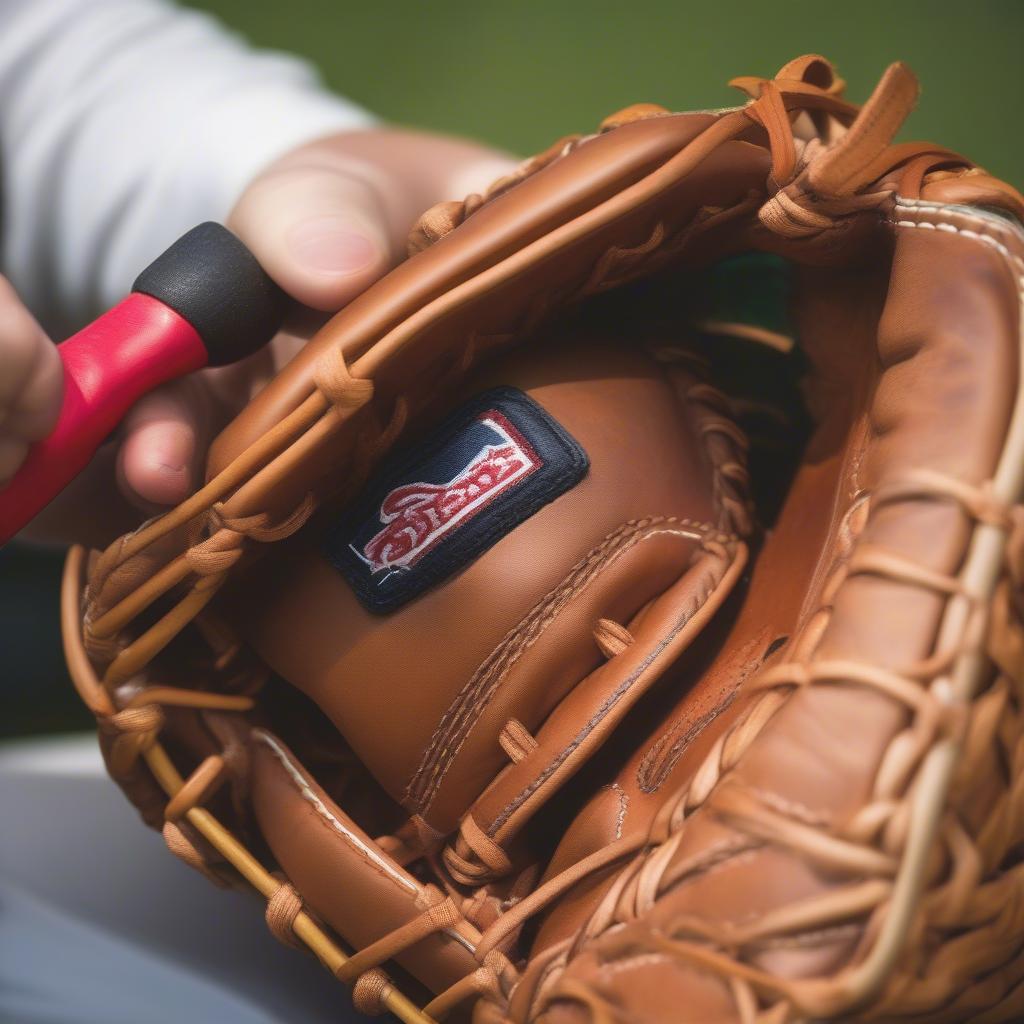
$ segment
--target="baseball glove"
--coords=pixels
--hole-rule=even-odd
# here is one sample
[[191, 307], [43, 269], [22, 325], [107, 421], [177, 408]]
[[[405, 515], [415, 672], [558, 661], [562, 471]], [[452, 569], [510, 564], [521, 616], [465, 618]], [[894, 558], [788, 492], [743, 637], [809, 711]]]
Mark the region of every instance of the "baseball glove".
[[1022, 196], [957, 155], [931, 144], [891, 142], [918, 92], [907, 68], [893, 64], [862, 109], [847, 103], [830, 64], [815, 55], [789, 62], [774, 79], [736, 79], [751, 100], [738, 109], [682, 114], [643, 104], [608, 118], [597, 135], [565, 139], [486, 193], [430, 210], [411, 233], [410, 258], [327, 324], [216, 441], [205, 485], [179, 507], [97, 553], [71, 552], [65, 577], [64, 624], [70, 669], [98, 724], [109, 771], [176, 854], [220, 883], [249, 883], [267, 899], [267, 925], [285, 943], [309, 949], [354, 992], [357, 1007], [416, 1021], [473, 1013], [475, 1020], [763, 1022], [815, 1019], [1007, 1022], [1024, 1018], [1024, 451]]

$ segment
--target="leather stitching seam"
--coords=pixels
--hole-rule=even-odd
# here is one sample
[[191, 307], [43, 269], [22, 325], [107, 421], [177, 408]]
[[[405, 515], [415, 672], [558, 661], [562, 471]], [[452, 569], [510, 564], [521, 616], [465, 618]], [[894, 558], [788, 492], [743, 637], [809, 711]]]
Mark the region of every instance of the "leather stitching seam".
[[304, 801], [312, 807], [324, 825], [342, 837], [348, 845], [359, 852], [363, 859], [381, 875], [402, 886], [405, 890], [417, 894], [416, 887], [391, 871], [387, 861], [377, 855], [346, 828], [315, 793], [299, 769], [270, 735], [261, 730], [254, 730], [253, 738], [267, 747], [278, 761]]
[[727, 563], [723, 562], [717, 577], [709, 585], [676, 620], [667, 633], [641, 663], [606, 699], [568, 745], [545, 766], [544, 770], [515, 797], [510, 802], [487, 829], [487, 834], [493, 838], [510, 817], [549, 779], [587, 738], [593, 730], [645, 672], [656, 662], [705, 603], [710, 595], [720, 583]]
[[[959, 234], [993, 248], [1003, 256], [1009, 266], [1012, 275], [1015, 268], [1024, 267], [1024, 261], [1003, 244], [991, 236], [965, 228], [959, 227], [947, 221], [939, 224], [906, 220], [891, 220], [895, 227], [920, 228]], [[694, 809], [687, 806], [686, 796], [689, 788], [687, 786], [681, 806], [685, 812], [674, 820], [667, 839], [647, 851], [648, 856], [655, 850], [662, 848], [665, 842], [671, 842]], [[608, 935], [614, 928], [614, 919], [588, 941], [579, 945], [570, 956], [566, 956], [558, 966], [560, 971], [564, 971], [571, 959], [603, 935]], [[923, 203], [915, 203], [919, 207], [949, 214], [959, 215], [959, 211], [945, 207], [930, 206]], [[1019, 290], [1018, 299], [1024, 304], [1024, 276], [1018, 276], [1016, 282]], [[988, 222], [975, 218], [964, 218], [980, 227], [989, 227]], [[602, 964], [603, 971], [612, 971], [616, 970], [616, 963], [607, 961]], [[814, 652], [809, 652], [798, 662], [793, 662], [794, 666], [806, 665], [809, 655]], [[832, 614], [834, 600], [820, 610], [826, 614]], [[839, 568], [845, 572], [845, 565], [852, 551], [848, 551]], [[897, 211], [905, 213], [909, 211], [898, 202]], [[627, 963], [638, 958], [634, 956], [618, 963]], [[857, 538], [852, 541], [851, 548], [856, 550]], [[800, 933], [794, 936], [787, 936], [790, 940], [800, 938]], [[1015, 234], [1011, 234], [1016, 243], [1021, 239]], [[762, 800], [767, 794], [763, 790], [760, 794]], [[662, 891], [659, 883], [658, 894]], [[797, 687], [791, 692], [799, 692]], [[715, 756], [711, 751], [709, 758]], [[712, 787], [712, 794], [716, 787]]]
[[718, 539], [730, 539], [709, 524], [673, 517], [651, 517], [624, 524], [610, 534], [572, 569], [562, 583], [538, 602], [484, 661], [442, 717], [403, 796], [403, 803], [424, 813], [428, 811], [446, 774], [470, 732], [513, 666], [555, 620], [562, 609], [606, 568], [642, 540], [658, 534], [671, 534], [704, 543], [709, 534]]

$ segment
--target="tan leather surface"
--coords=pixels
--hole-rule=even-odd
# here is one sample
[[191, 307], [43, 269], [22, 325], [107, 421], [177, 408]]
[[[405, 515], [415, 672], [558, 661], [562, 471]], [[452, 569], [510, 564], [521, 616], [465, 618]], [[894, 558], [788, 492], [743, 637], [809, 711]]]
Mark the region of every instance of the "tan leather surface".
[[[878, 333], [877, 360], [882, 374], [873, 394], [866, 436], [858, 442], [834, 493], [838, 513], [851, 509], [900, 473], [923, 466], [978, 482], [994, 471], [1006, 432], [1012, 392], [1003, 385], [1019, 377], [1019, 322], [1005, 260], [997, 252], [950, 233], [908, 228], [899, 229], [892, 279]], [[690, 818], [664, 870], [683, 879], [642, 911], [650, 935], [670, 933], [680, 919], [740, 924], [858, 880], [855, 872], [815, 870], [782, 844], [752, 842], [730, 826], [728, 813], [716, 811], [716, 802], [738, 791], [801, 822], [826, 823], [838, 835], [869, 797], [868, 784], [906, 717], [897, 703], [851, 683], [797, 691], [762, 730], [756, 744]], [[793, 647], [816, 660], [866, 660], [897, 669], [926, 657], [933, 648], [942, 597], [865, 574], [848, 575], [832, 598], [807, 605]], [[820, 549], [819, 577], [850, 561], [851, 540], [905, 555], [915, 564], [940, 573], [955, 571], [964, 555], [965, 522], [958, 508], [917, 502], [867, 513], [860, 528], [842, 528]], [[611, 1002], [642, 1008], [651, 962], [634, 948], [620, 970], [605, 969], [626, 939], [611, 932], [569, 969], [569, 977], [584, 977]], [[838, 971], [853, 954], [861, 931], [852, 925], [805, 946], [798, 939], [752, 957], [755, 964], [782, 978], [812, 977]], [[982, 822], [987, 817], [985, 789], [975, 789], [963, 812]], [[931, 986], [935, 1006], [960, 990], [953, 975]], [[669, 987], [686, 963], [669, 956], [658, 974]], [[571, 920], [560, 929], [550, 924], [544, 940], [550, 943], [575, 926]], [[550, 1012], [551, 1020], [575, 1020], [576, 1007]], [[577, 927], [588, 906], [568, 906]], [[656, 1000], [649, 1019], [660, 1019], [666, 1004]], [[935, 220], [966, 226], [956, 212]], [[806, 536], [793, 539], [793, 553], [806, 549]], [[713, 1020], [740, 1020], [722, 1007]], [[628, 770], [617, 785], [624, 788], [633, 780]], [[869, 351], [860, 357], [862, 367], [873, 362]], [[675, 771], [684, 781], [685, 757]], [[599, 894], [590, 893], [587, 903], [593, 908]], [[768, 585], [784, 578], [773, 572]]]
[[274, 380], [219, 437], [210, 452], [210, 476], [225, 465], [259, 434], [281, 420], [308, 391], [314, 361], [328, 346], [342, 342], [346, 353], [357, 352], [406, 317], [460, 283], [636, 181], [673, 155], [711, 122], [709, 115], [691, 115], [657, 123], [639, 122], [600, 139], [600, 145], [580, 146], [571, 165], [556, 162], [544, 171], [540, 189], [529, 183], [528, 195], [508, 194], [481, 210], [461, 228], [457, 244], [443, 238], [424, 255], [400, 265], [371, 291], [351, 302], [311, 344], [304, 347], [285, 373]]
[[[251, 743], [253, 808], [262, 833], [285, 874], [314, 911], [329, 922], [356, 948], [367, 945], [392, 929], [417, 917], [424, 908], [424, 888], [414, 877], [398, 866], [351, 820], [309, 776], [285, 745], [271, 734], [257, 732]], [[420, 943], [403, 957], [403, 966], [430, 986], [443, 976], [449, 985], [475, 967], [466, 945], [472, 945], [472, 932], [463, 944], [450, 934], [439, 934]]]
[[[568, 830], [549, 870], [553, 872], [623, 835], [648, 833], [655, 814], [668, 798], [692, 778], [715, 742], [749, 707], [741, 692], [743, 682], [756, 674], [773, 644], [771, 664], [786, 656], [799, 629], [815, 609], [829, 568], [828, 555], [848, 504], [859, 493], [848, 477], [864, 445], [864, 408], [877, 383], [878, 365], [873, 353], [889, 269], [886, 264], [867, 271], [804, 271], [794, 313], [802, 344], [809, 353], [826, 352], [827, 360], [814, 368], [813, 393], [821, 414], [778, 521], [759, 551], [741, 611], [711, 665], [696, 679], [681, 676], [683, 695], [646, 738], [614, 782], [627, 806], [623, 817], [596, 834], [591, 815], [604, 815], [601, 796], [596, 809], [586, 808]], [[554, 910], [539, 932], [535, 949], [541, 949], [575, 930], [597, 903], [605, 888], [569, 896]], [[844, 343], [835, 351], [840, 332]]]
[[[415, 411], [445, 398], [454, 372], [468, 354], [478, 359], [528, 332], [562, 306], [651, 271], [685, 249], [700, 246], [703, 259], [722, 244], [712, 238], [732, 225], [735, 204], [747, 202], [765, 172], [761, 149], [737, 140], [709, 150], [686, 177], [669, 171], [672, 160], [634, 186], [650, 197], [629, 207], [621, 194], [571, 220], [435, 299], [432, 292], [421, 295], [419, 281], [441, 275], [452, 284], [461, 279], [462, 246], [446, 248], [444, 239], [399, 268], [331, 320], [222, 435], [211, 450], [209, 475], [237, 455], [265, 423], [254, 421], [265, 412], [273, 424], [312, 388], [316, 361], [330, 345], [346, 356], [356, 376], [371, 374], [375, 382], [371, 406], [345, 422], [325, 423], [322, 440], [301, 459], [281, 460], [265, 469], [262, 480], [240, 488], [231, 501], [241, 514], [269, 507], [276, 519], [288, 515], [307, 491], [332, 495], [345, 486], [334, 467], [346, 461], [370, 413], [383, 425], [391, 419], [399, 396]], [[500, 234], [531, 219], [535, 205], [561, 196], [557, 162], [478, 212], [459, 230], [461, 234], [482, 223]], [[622, 128], [586, 143], [572, 154], [590, 167], [617, 166], [619, 146], [633, 151], [633, 130], [641, 130], [647, 121]], [[388, 298], [401, 282], [405, 294], [427, 301], [427, 305], [396, 308], [397, 321], [379, 319], [390, 307]], [[693, 132], [707, 121], [681, 114], [669, 132]], [[630, 214], [624, 237], [613, 211], [620, 206]], [[724, 237], [727, 252], [738, 245], [735, 229]], [[570, 240], [576, 253], [572, 261], [562, 258], [562, 248]], [[356, 358], [371, 339], [376, 343], [364, 357]], [[272, 404], [280, 394], [284, 405]]]
[[[447, 832], [508, 760], [496, 738], [510, 717], [534, 731], [563, 697], [604, 660], [590, 632], [600, 617], [627, 623], [641, 607], [670, 587], [688, 567], [698, 545], [686, 523], [707, 524], [713, 518], [709, 469], [695, 440], [687, 443], [687, 417], [660, 369], [647, 357], [580, 339], [540, 336], [533, 351], [503, 361], [464, 389], [468, 396], [498, 383], [521, 386], [579, 442], [591, 461], [585, 479], [521, 524], [466, 568], [407, 605], [383, 616], [364, 610], [348, 583], [326, 562], [318, 532], [309, 528], [281, 557], [264, 559], [244, 589], [259, 598], [239, 610], [238, 623], [248, 641], [274, 670], [315, 699], [393, 797], [442, 832]], [[461, 727], [444, 727], [461, 706]], [[628, 524], [649, 521], [652, 526], [636, 530]], [[588, 557], [587, 573], [573, 570]]]
[[[280, 869], [323, 923], [357, 949], [355, 967], [302, 917], [303, 941], [355, 985], [358, 1005], [418, 1019], [374, 971], [382, 948], [439, 994], [432, 1015], [460, 1006], [484, 1022], [893, 1020], [994, 1022], [1021, 1019], [1024, 970], [1024, 783], [1024, 420], [1021, 195], [935, 144], [891, 142], [918, 89], [905, 66], [892, 65], [860, 115], [823, 57], [793, 60], [775, 79], [737, 79], [752, 101], [740, 110], [679, 116], [641, 105], [610, 120], [603, 135], [564, 144], [486, 194], [426, 214], [411, 259], [334, 319], [216, 443], [207, 485], [187, 503], [95, 556], [79, 618], [81, 553], [74, 555], [64, 593], [65, 640], [76, 684], [100, 720], [115, 771], [154, 822], [165, 792], [168, 845], [195, 867], [232, 863], [280, 909], [273, 869]], [[591, 474], [444, 582], [386, 616], [370, 615], [320, 553], [320, 536], [390, 449], [423, 435], [445, 410], [495, 382], [523, 387], [584, 445]], [[694, 309], [653, 300], [696, 268], [751, 249], [783, 256], [792, 273], [792, 311], [802, 402], [777, 382], [730, 379], [694, 332]], [[740, 417], [752, 424], [754, 477], [784, 452], [796, 465], [780, 511], [761, 536], [750, 521]], [[337, 807], [329, 781], [356, 760], [383, 784], [380, 806]], [[258, 871], [230, 844], [212, 812], [241, 829], [250, 802], [271, 857]], [[309, 727], [293, 755], [252, 726], [274, 724], [282, 691]], [[778, 326], [710, 321], [704, 334], [787, 349]], [[602, 319], [601, 294], [640, 279], [628, 317]], [[769, 424], [808, 417], [807, 446]], [[266, 688], [263, 664], [284, 678]]]
[[708, 624], [733, 586], [743, 563], [740, 559], [727, 560], [709, 556], [696, 561], [693, 569], [660, 599], [644, 610], [642, 626], [633, 628], [634, 643], [578, 686], [550, 717], [538, 735], [538, 747], [496, 779], [473, 810], [473, 817], [501, 842], [520, 827], [525, 816], [536, 812], [536, 804], [566, 777], [622, 717], [676, 655]]

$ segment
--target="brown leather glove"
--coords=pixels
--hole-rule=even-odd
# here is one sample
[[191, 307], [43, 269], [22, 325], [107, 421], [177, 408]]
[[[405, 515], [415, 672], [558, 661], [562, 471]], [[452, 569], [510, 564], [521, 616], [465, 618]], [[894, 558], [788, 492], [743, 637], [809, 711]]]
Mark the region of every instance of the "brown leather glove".
[[1019, 1020], [1024, 959], [1024, 722], [1024, 471], [1023, 198], [939, 146], [890, 142], [917, 95], [913, 75], [894, 64], [862, 110], [849, 104], [824, 58], [793, 60], [774, 80], [736, 79], [753, 100], [741, 109], [678, 115], [644, 104], [608, 119], [597, 136], [564, 140], [488, 193], [428, 211], [412, 234], [409, 260], [334, 318], [222, 435], [211, 453], [208, 483], [186, 503], [97, 554], [71, 553], [65, 583], [65, 640], [76, 685], [98, 717], [109, 769], [177, 854], [219, 881], [250, 883], [268, 899], [267, 923], [282, 941], [312, 949], [368, 1012], [388, 1008], [406, 1021], [472, 1013], [477, 1021], [785, 1022], [806, 1019]]

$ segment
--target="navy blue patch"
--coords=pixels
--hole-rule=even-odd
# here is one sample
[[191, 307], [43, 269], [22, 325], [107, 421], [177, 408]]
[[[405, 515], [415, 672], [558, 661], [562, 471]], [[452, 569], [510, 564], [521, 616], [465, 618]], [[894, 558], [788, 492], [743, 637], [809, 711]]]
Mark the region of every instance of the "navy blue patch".
[[426, 441], [387, 464], [368, 486], [365, 497], [328, 533], [325, 551], [330, 562], [345, 576], [368, 611], [390, 612], [465, 566], [538, 510], [579, 482], [590, 467], [585, 452], [544, 409], [517, 388], [502, 387], [480, 395], [437, 429]]

